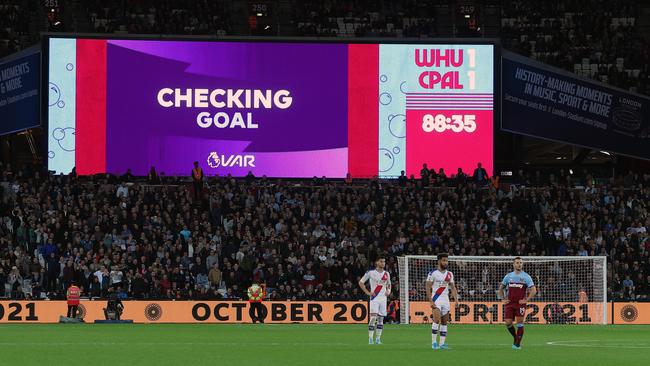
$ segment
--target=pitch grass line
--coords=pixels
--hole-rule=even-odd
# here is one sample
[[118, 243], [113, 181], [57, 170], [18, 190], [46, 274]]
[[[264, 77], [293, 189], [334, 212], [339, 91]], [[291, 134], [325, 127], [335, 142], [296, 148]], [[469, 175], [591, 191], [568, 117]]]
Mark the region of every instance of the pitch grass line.
[[[309, 347], [325, 347], [358, 348], [361, 343], [323, 342], [257, 342], [253, 343], [243, 342], [91, 342], [0, 342], [0, 347], [9, 346], [44, 346], [48, 347], [71, 346], [122, 346], [129, 345], [152, 346], [247, 346], [274, 347], [285, 347], [289, 346], [294, 347], [304, 346]], [[650, 344], [646, 343], [632, 344], [621, 344], [605, 343], [601, 340], [586, 340], [570, 341], [552, 341], [541, 344], [529, 343], [524, 346], [529, 347], [543, 347], [547, 346], [585, 348], [613, 348], [636, 349], [650, 349]], [[458, 342], [453, 342], [452, 349], [456, 347], [465, 348], [506, 347], [511, 345], [508, 343], [481, 344]], [[394, 348], [405, 348], [412, 349], [429, 348], [428, 344], [422, 346], [398, 342], [394, 343], [385, 343], [385, 347]]]
[[286, 343], [274, 342], [261, 342], [251, 343], [243, 342], [0, 342], [0, 346], [19, 346], [23, 345], [32, 346], [66, 346], [73, 345], [96, 346], [118, 346], [131, 345], [154, 346], [166, 346], [170, 345], [191, 346], [270, 346], [275, 347], [298, 346], [311, 346], [318, 347], [335, 346], [339, 347], [352, 346], [357, 346], [353, 344], [330, 342], [314, 342], [308, 343], [290, 342]]
[[[619, 344], [604, 342], [601, 340], [581, 340], [579, 341], [556, 341], [546, 342], [547, 345], [552, 346], [566, 347], [587, 348], [614, 348], [621, 349], [619, 348], [628, 349], [650, 349], [650, 343], [630, 344]], [[589, 344], [597, 342], [597, 344]]]
[[[123, 346], [128, 345], [151, 346], [240, 346], [279, 347], [297, 347], [301, 346], [314, 347], [333, 347], [346, 348], [373, 347], [364, 342], [356, 343], [326, 342], [256, 342], [252, 343], [248, 342], [91, 342], [81, 342], [0, 342], [0, 347], [7, 346], [102, 346]], [[430, 348], [430, 344], [426, 343], [415, 345], [411, 343], [390, 342], [378, 347], [384, 347], [402, 349], [423, 349]], [[501, 347], [510, 347], [511, 343], [489, 344], [462, 343], [452, 342], [449, 347], [472, 348]], [[541, 344], [530, 344], [527, 346], [536, 347], [544, 347], [547, 345]]]

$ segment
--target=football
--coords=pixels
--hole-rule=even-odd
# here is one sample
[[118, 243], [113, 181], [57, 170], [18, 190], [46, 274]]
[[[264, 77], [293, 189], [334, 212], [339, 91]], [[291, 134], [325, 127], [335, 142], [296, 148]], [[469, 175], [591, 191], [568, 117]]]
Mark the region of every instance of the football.
[[248, 295], [249, 299], [254, 300], [259, 300], [262, 298], [263, 294], [262, 288], [258, 285], [254, 284], [248, 288]]

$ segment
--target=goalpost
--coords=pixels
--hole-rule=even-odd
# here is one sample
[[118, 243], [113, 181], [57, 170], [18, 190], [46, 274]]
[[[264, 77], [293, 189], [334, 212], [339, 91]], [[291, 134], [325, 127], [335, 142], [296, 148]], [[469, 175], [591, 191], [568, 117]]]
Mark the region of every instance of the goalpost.
[[[538, 290], [537, 296], [528, 304], [526, 322], [545, 324], [607, 324], [607, 289], [606, 256], [541, 257], [523, 256], [523, 270], [531, 276]], [[512, 264], [514, 256], [491, 257], [487, 256], [450, 256], [448, 269], [453, 273], [459, 294], [458, 308], [451, 310], [451, 322], [460, 323], [497, 323], [503, 321], [504, 306], [497, 297], [498, 288], [504, 276], [513, 270]], [[431, 309], [426, 298], [425, 281], [429, 272], [437, 268], [437, 260], [435, 256], [408, 255], [398, 258], [399, 275], [400, 319], [402, 324], [431, 322]]]

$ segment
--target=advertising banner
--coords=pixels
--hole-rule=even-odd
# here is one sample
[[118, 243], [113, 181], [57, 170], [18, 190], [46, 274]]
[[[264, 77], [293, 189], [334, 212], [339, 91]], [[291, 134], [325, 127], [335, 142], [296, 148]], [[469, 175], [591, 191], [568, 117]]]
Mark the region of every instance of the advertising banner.
[[613, 324], [650, 324], [650, 303], [615, 302], [613, 305]]
[[40, 99], [39, 95], [40, 69], [40, 53], [38, 48], [31, 48], [0, 60], [0, 114], [2, 118], [0, 124], [0, 135], [12, 133], [39, 126], [40, 122]]
[[650, 98], [620, 90], [594, 81], [583, 79], [569, 73], [512, 53], [504, 52], [502, 64], [502, 93], [503, 107], [502, 130], [618, 153], [650, 160]]
[[365, 44], [301, 42], [206, 41], [50, 38], [47, 43], [49, 82], [51, 90], [48, 113], [49, 133], [49, 170], [67, 174], [74, 166], [79, 174], [109, 173], [122, 174], [129, 168], [136, 175], [146, 175], [152, 165], [167, 175], [189, 175], [193, 162], [197, 160], [206, 174], [244, 176], [250, 172], [258, 176], [343, 178], [348, 173], [355, 177], [398, 177], [402, 171], [418, 176], [423, 164], [452, 173], [458, 168], [471, 172], [480, 161], [490, 174], [493, 168], [494, 46], [490, 44]]
[[[251, 321], [248, 313], [249, 303], [242, 301], [155, 301], [125, 301], [123, 319], [130, 319], [137, 323], [247, 323]], [[264, 302], [266, 323], [368, 323], [367, 302], [283, 302]], [[528, 304], [526, 323], [543, 323], [602, 324], [603, 303], [535, 303]], [[67, 306], [65, 301], [0, 301], [0, 323], [57, 323], [61, 315], [66, 315]], [[504, 311], [502, 303], [486, 302], [461, 302], [457, 309], [451, 308], [451, 322], [465, 324], [489, 324], [502, 322]], [[607, 324], [650, 324], [650, 303], [607, 303]], [[86, 322], [104, 319], [103, 309], [106, 305], [106, 301], [96, 301], [82, 300], [79, 310]], [[410, 302], [410, 321], [415, 324], [431, 322], [431, 310], [427, 302]], [[557, 317], [557, 305], [561, 305], [563, 317]], [[609, 319], [610, 314], [614, 314], [613, 319]]]
[[[602, 324], [604, 315], [603, 303], [549, 303], [536, 302], [527, 304], [525, 323], [535, 323], [544, 324], [548, 323], [571, 324]], [[499, 302], [460, 302], [457, 308], [451, 307], [451, 322], [465, 324], [487, 324], [500, 323], [504, 321], [505, 305]], [[430, 323], [432, 311], [428, 302], [410, 302], [410, 323]]]
[[[250, 323], [249, 310], [249, 303], [244, 301], [139, 301], [124, 301], [124, 312], [121, 318], [132, 320], [136, 323]], [[367, 302], [284, 302], [263, 302], [265, 323], [366, 323], [368, 315]], [[26, 322], [31, 323], [59, 323], [59, 316], [65, 316], [67, 312], [67, 305], [65, 301], [0, 301], [0, 323]], [[103, 310], [106, 306], [106, 301], [87, 301], [82, 300], [78, 310], [86, 323], [105, 319]]]

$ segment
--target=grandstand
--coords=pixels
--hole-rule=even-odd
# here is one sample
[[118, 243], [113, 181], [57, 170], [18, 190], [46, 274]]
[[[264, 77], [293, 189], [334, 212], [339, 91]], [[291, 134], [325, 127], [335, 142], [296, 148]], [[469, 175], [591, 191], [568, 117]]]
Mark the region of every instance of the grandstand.
[[[25, 108], [17, 114], [2, 111], [4, 97], [0, 95], [0, 322], [57, 322], [70, 285], [79, 285], [82, 315], [88, 319], [103, 317], [102, 303], [114, 296], [125, 302], [125, 312], [139, 323], [245, 322], [249, 285], [265, 283], [265, 300], [270, 302], [268, 321], [299, 323], [323, 312], [326, 323], [368, 323], [367, 295], [357, 285], [378, 256], [386, 256], [386, 269], [392, 276], [392, 296], [386, 323], [400, 323], [400, 300], [425, 301], [422, 284], [403, 284], [398, 257], [448, 254], [453, 257], [606, 257], [605, 326], [590, 335], [567, 325], [536, 325], [530, 332], [531, 352], [536, 361], [578, 362], [571, 348], [595, 352], [592, 362], [614, 362], [607, 350], [624, 346], [629, 365], [639, 364], [650, 344], [643, 340], [646, 324], [612, 343], [610, 329], [629, 331], [628, 323], [650, 324], [650, 5], [638, 0], [8, 0], [0, 4], [0, 71], [23, 55], [20, 50], [39, 50], [39, 92], [30, 111], [39, 115], [38, 127], [14, 128]], [[265, 45], [270, 55], [283, 52], [296, 57], [291, 45], [333, 46], [326, 51], [308, 51], [321, 74], [310, 81], [314, 85], [336, 90], [338, 46], [345, 45], [345, 88], [349, 79], [379, 83], [379, 89], [345, 89], [345, 92], [327, 94], [329, 106], [307, 104], [310, 118], [345, 118], [319, 130], [316, 126], [299, 131], [313, 136], [303, 142], [263, 128], [272, 115], [267, 111], [228, 116], [232, 127], [238, 117], [254, 132], [224, 138], [235, 144], [247, 139], [259, 150], [247, 150], [237, 145], [230, 156], [218, 132], [218, 113], [207, 123], [177, 100], [218, 105], [218, 95], [232, 97], [231, 86], [211, 85], [211, 92], [201, 82], [235, 83], [236, 87], [253, 89], [246, 74], [224, 60], [224, 75], [207, 61], [193, 58], [203, 50], [225, 44], [235, 50], [242, 44]], [[479, 79], [455, 84], [455, 89], [485, 81], [474, 102], [458, 101], [479, 117], [489, 102], [490, 134], [464, 142], [461, 156], [470, 154], [488, 141], [493, 154], [463, 163], [464, 167], [441, 161], [449, 158], [404, 159], [434, 150], [414, 149], [402, 140], [413, 136], [412, 112], [445, 104], [439, 100], [419, 101], [417, 94], [391, 84], [401, 74], [379, 71], [391, 63], [382, 59], [390, 47], [452, 45], [449, 49], [480, 49]], [[132, 356], [146, 348], [141, 364], [159, 357], [150, 348], [176, 344], [234, 347], [222, 360], [255, 363], [248, 347], [264, 349], [273, 362], [300, 363], [300, 357], [286, 355], [303, 345], [304, 353], [328, 348], [314, 363], [330, 362], [339, 348], [352, 355], [363, 345], [363, 329], [353, 325], [331, 325], [340, 339], [304, 324], [309, 342], [283, 334], [276, 343], [271, 329], [235, 326], [218, 330], [219, 340], [209, 343], [210, 330], [199, 329], [200, 340], [192, 339], [193, 324], [162, 327], [160, 343], [114, 342]], [[502, 127], [517, 78], [508, 79], [505, 59], [542, 77], [568, 80], [590, 88], [587, 101], [603, 102], [606, 119], [562, 118], [560, 122], [583, 120], [583, 126], [612, 122], [591, 136], [592, 129], [547, 134]], [[542, 306], [596, 303], [594, 284], [583, 283], [596, 267], [570, 267], [550, 262], [535, 273], [540, 293], [535, 300]], [[466, 266], [476, 278], [458, 280], [460, 302], [497, 308], [499, 282], [505, 273], [489, 272], [480, 261]], [[281, 88], [302, 124], [306, 119], [293, 78], [280, 73], [281, 86], [254, 57], [241, 56], [260, 88]], [[419, 351], [414, 329], [424, 330], [425, 351], [428, 330], [417, 325], [387, 328], [383, 357], [409, 349], [415, 363], [432, 357]], [[475, 314], [473, 320], [457, 317], [450, 327], [467, 340], [457, 340], [464, 362], [484, 362], [487, 347], [476, 346], [478, 335], [454, 323], [488, 323]], [[83, 338], [102, 334], [90, 327], [40, 338], [35, 328], [23, 328], [37, 346], [76, 345]], [[165, 122], [136, 96], [159, 94], [155, 108], [171, 112], [173, 123], [183, 121], [208, 137], [192, 138], [192, 132], [165, 132]], [[27, 347], [14, 339], [22, 334], [16, 328], [0, 338], [0, 350]], [[377, 68], [368, 79], [368, 50], [361, 47], [377, 45]], [[422, 128], [429, 133], [450, 133], [455, 116], [440, 116], [441, 130]], [[282, 168], [262, 170], [267, 158], [284, 151]], [[487, 324], [479, 332], [482, 339], [506, 335]], [[348, 358], [351, 364], [379, 361], [378, 354]], [[374, 157], [360, 154], [369, 151], [359, 135], [380, 135], [371, 141]], [[195, 97], [178, 98], [182, 77]], [[169, 73], [173, 81], [152, 81], [148, 73]], [[401, 91], [406, 97], [400, 115], [392, 109]], [[194, 177], [193, 160], [200, 160], [206, 176]], [[352, 332], [362, 334], [357, 349], [348, 345]], [[366, 121], [376, 117], [387, 122], [369, 129]], [[345, 164], [331, 163], [345, 146]], [[298, 152], [329, 151], [298, 160]], [[473, 132], [461, 115], [459, 132]], [[516, 122], [534, 118], [518, 110]], [[126, 132], [131, 125], [142, 124], [142, 132]], [[363, 97], [380, 95], [369, 108]], [[276, 61], [303, 72], [288, 59]], [[532, 323], [556, 323], [545, 316]], [[31, 358], [24, 364], [37, 364], [46, 359]], [[173, 53], [160, 44], [179, 45]], [[561, 321], [588, 325], [592, 320]], [[175, 102], [164, 99], [176, 89]], [[367, 63], [354, 65], [354, 54]], [[282, 114], [278, 126], [292, 118]], [[155, 336], [149, 327], [137, 330]], [[506, 363], [505, 353], [493, 357]], [[430, 314], [417, 314], [426, 323]]]
[[[4, 202], [2, 228], [3, 244], [15, 249], [4, 256], [1, 272], [7, 299], [61, 297], [71, 281], [79, 281], [87, 297], [102, 297], [114, 285], [128, 298], [177, 299], [242, 299], [250, 281], [266, 281], [272, 298], [298, 300], [359, 300], [364, 298], [354, 283], [364, 273], [376, 251], [389, 252], [388, 269], [397, 273], [396, 257], [407, 253], [429, 255], [442, 251], [460, 255], [606, 255], [610, 257], [609, 298], [631, 300], [648, 298], [648, 253], [647, 212], [648, 179], [633, 174], [589, 188], [585, 181], [591, 177], [558, 177], [557, 181], [534, 181], [534, 176], [521, 176], [527, 188], [508, 190], [484, 189], [469, 181], [437, 177], [434, 183], [411, 180], [401, 187], [398, 183], [361, 180], [348, 184], [342, 182], [312, 181], [298, 183], [267, 179], [245, 182], [226, 177], [209, 179], [205, 201], [196, 204], [183, 179], [166, 177], [162, 185], [131, 177], [59, 177], [5, 167], [3, 177]], [[91, 285], [98, 276], [103, 281], [99, 288]], [[114, 209], [124, 204], [129, 212]], [[423, 202], [423, 207], [414, 206], [412, 201]], [[337, 197], [325, 202], [319, 197]]]

